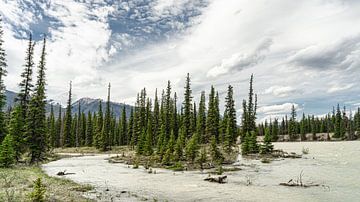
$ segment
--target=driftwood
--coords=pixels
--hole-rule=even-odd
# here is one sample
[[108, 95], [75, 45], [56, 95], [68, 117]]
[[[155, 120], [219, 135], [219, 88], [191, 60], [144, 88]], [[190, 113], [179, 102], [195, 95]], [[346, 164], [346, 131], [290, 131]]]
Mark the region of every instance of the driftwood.
[[320, 184], [314, 184], [312, 183], [308, 184], [304, 184], [302, 180], [303, 175], [303, 171], [302, 170], [298, 178], [298, 179], [295, 180], [291, 179], [287, 182], [286, 183], [282, 183], [278, 184], [282, 186], [295, 187], [302, 187], [306, 188], [311, 187], [320, 186]]
[[74, 174], [76, 173], [67, 173], [65, 169], [64, 171], [61, 171], [56, 174], [59, 176], [61, 176]]
[[204, 181], [214, 182], [219, 183], [221, 184], [226, 183], [227, 176], [220, 176], [218, 177], [209, 177], [204, 179]]

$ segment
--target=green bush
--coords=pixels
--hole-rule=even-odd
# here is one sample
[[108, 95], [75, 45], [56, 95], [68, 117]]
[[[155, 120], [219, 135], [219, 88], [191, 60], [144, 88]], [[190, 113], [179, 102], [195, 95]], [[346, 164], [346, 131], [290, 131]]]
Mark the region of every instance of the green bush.
[[11, 166], [15, 163], [15, 152], [14, 147], [13, 140], [12, 136], [8, 134], [4, 139], [1, 145], [0, 146], [0, 167], [4, 167], [7, 168]]
[[30, 193], [29, 197], [31, 201], [36, 202], [44, 202], [45, 200], [45, 195], [46, 189], [44, 185], [42, 183], [41, 178], [36, 178], [38, 179], [34, 181], [34, 187], [32, 192]]

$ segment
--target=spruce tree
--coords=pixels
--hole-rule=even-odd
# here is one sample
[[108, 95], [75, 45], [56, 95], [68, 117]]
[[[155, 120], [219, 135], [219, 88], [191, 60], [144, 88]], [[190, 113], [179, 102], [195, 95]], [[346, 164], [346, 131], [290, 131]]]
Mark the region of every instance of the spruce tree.
[[89, 110], [87, 117], [86, 131], [85, 144], [87, 146], [92, 146], [93, 138], [93, 122], [91, 113]]
[[279, 125], [278, 120], [279, 119], [275, 118], [272, 130], [272, 141], [275, 142], [278, 140], [279, 130]]
[[56, 131], [55, 134], [55, 147], [60, 147], [61, 145], [62, 128], [62, 108], [60, 104], [59, 107], [59, 112], [58, 116], [56, 120], [55, 127], [56, 128], [55, 131]]
[[192, 94], [191, 96], [192, 91], [190, 85], [190, 77], [188, 72], [186, 79], [184, 95], [184, 99], [183, 106], [184, 111], [182, 123], [185, 136], [185, 137], [190, 138], [192, 134], [192, 129], [191, 125], [192, 116], [191, 118], [192, 112]]
[[50, 111], [49, 122], [48, 126], [49, 140], [49, 145], [52, 149], [53, 148], [56, 146], [56, 131], [55, 118], [53, 106], [51, 103]]
[[16, 157], [15, 151], [14, 148], [14, 141], [12, 135], [8, 134], [4, 139], [1, 144], [0, 147], [0, 167], [2, 167], [6, 168], [10, 167], [15, 163]]
[[12, 138], [13, 142], [13, 148], [15, 151], [15, 157], [17, 161], [20, 159], [21, 154], [25, 151], [24, 136], [24, 127], [25, 121], [23, 118], [22, 110], [20, 105], [18, 105], [12, 110], [11, 115], [11, 117], [8, 126], [8, 130], [9, 134]]
[[33, 71], [34, 63], [33, 59], [35, 42], [33, 42], [31, 32], [29, 38], [28, 47], [26, 53], [25, 61], [24, 70], [21, 74], [22, 80], [20, 84], [19, 83], [20, 90], [19, 94], [15, 100], [19, 103], [22, 108], [23, 112], [23, 116], [25, 120], [26, 118], [26, 114], [28, 110], [28, 106], [31, 98], [30, 94], [33, 86], [32, 81], [32, 75]]
[[121, 126], [120, 129], [121, 129], [120, 133], [121, 137], [121, 141], [120, 143], [121, 145], [125, 145], [128, 144], [129, 141], [128, 136], [127, 124], [126, 111], [125, 104], [124, 104], [121, 116], [121, 123], [120, 121]]
[[72, 123], [72, 84], [70, 81], [69, 88], [68, 98], [67, 105], [64, 119], [64, 123], [63, 140], [63, 146], [66, 147], [70, 147], [74, 146], [73, 143]]
[[217, 164], [222, 164], [222, 163], [224, 159], [224, 158], [218, 147], [216, 142], [216, 138], [214, 136], [212, 137], [211, 138], [211, 142], [210, 149], [211, 149], [210, 153], [212, 161], [213, 162], [215, 162]]
[[201, 94], [199, 106], [197, 121], [197, 134], [198, 134], [200, 138], [200, 142], [202, 143], [206, 143], [206, 114], [205, 97], [205, 91], [202, 91]]
[[105, 115], [104, 120], [102, 132], [101, 137], [101, 148], [103, 151], [107, 151], [107, 150], [111, 149], [110, 144], [110, 125], [111, 119], [110, 102], [110, 84], [109, 82], [108, 90], [108, 94], [107, 98]]
[[272, 138], [270, 134], [270, 129], [268, 128], [265, 129], [265, 134], [263, 142], [263, 145], [261, 145], [261, 153], [263, 154], [267, 154], [272, 152], [274, 145], [273, 147], [271, 140], [272, 142]]
[[296, 139], [297, 130], [296, 129], [296, 112], [295, 107], [296, 106], [292, 105], [291, 110], [291, 116], [289, 124], [289, 136], [291, 141], [292, 139], [292, 141]]
[[194, 163], [195, 158], [197, 157], [199, 148], [198, 141], [198, 135], [196, 134], [194, 134], [189, 140], [187, 143], [185, 150], [186, 154], [186, 158], [192, 163]]
[[43, 45], [40, 61], [38, 67], [38, 71], [37, 82], [35, 88], [34, 93], [29, 104], [29, 108], [28, 115], [26, 121], [27, 121], [26, 126], [26, 138], [28, 139], [30, 158], [31, 163], [37, 162], [43, 160], [47, 148], [46, 125], [46, 111], [45, 107], [46, 103], [45, 88], [46, 83], [45, 80], [45, 72], [46, 40], [44, 36]]
[[334, 137], [337, 138], [341, 138], [343, 135], [343, 122], [341, 113], [339, 104], [338, 103], [335, 117], [335, 122]]
[[236, 142], [237, 134], [236, 117], [235, 102], [233, 98], [233, 87], [230, 85], [229, 84], [226, 100], [225, 110], [226, 116], [226, 122], [225, 144], [225, 148], [228, 154], [229, 153], [230, 153], [232, 149], [232, 147]]
[[0, 15], [0, 143], [1, 143], [5, 136], [6, 132], [6, 128], [5, 117], [4, 108], [6, 104], [6, 97], [5, 92], [6, 90], [4, 82], [4, 77], [6, 76], [7, 72], [6, 54], [3, 45], [4, 47], [3, 32], [2, 23], [2, 19]]
[[206, 138], [207, 143], [212, 137], [216, 137], [215, 138], [218, 143], [219, 139], [219, 134], [218, 109], [218, 103], [216, 100], [217, 98], [215, 90], [213, 86], [211, 86], [211, 90], [209, 95], [208, 110], [208, 114], [206, 122], [206, 132], [208, 137]]

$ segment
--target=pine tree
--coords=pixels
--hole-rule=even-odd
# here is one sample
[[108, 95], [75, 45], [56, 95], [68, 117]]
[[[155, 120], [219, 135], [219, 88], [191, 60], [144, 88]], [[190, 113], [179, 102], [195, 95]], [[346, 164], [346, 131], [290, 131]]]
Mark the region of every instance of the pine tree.
[[343, 122], [341, 113], [339, 104], [338, 103], [335, 117], [335, 124], [334, 137], [337, 138], [341, 138], [343, 135]]
[[26, 126], [26, 138], [28, 138], [30, 156], [31, 156], [30, 162], [33, 163], [39, 161], [43, 159], [47, 148], [46, 125], [46, 112], [45, 107], [46, 103], [45, 88], [46, 83], [45, 80], [45, 72], [46, 40], [44, 36], [42, 52], [38, 68], [38, 72], [37, 81], [35, 88], [34, 93], [31, 100], [29, 104], [29, 108], [28, 115], [26, 121], [27, 121]]
[[50, 112], [48, 128], [49, 138], [49, 143], [50, 147], [54, 148], [56, 145], [56, 133], [55, 118], [53, 106], [51, 103]]
[[110, 84], [109, 82], [108, 90], [108, 94], [107, 98], [105, 115], [104, 120], [102, 132], [101, 137], [101, 148], [103, 151], [107, 151], [107, 150], [111, 149], [110, 144], [110, 125], [111, 119], [110, 102]]
[[196, 134], [194, 134], [189, 140], [186, 146], [185, 150], [187, 159], [191, 162], [194, 163], [195, 158], [197, 157], [199, 148], [198, 141], [198, 135]]
[[192, 130], [191, 123], [192, 117], [191, 119], [192, 109], [192, 97], [191, 95], [192, 91], [190, 87], [190, 77], [188, 72], [186, 79], [185, 89], [184, 96], [183, 108], [184, 110], [183, 119], [182, 123], [185, 136], [185, 137], [190, 138], [192, 135]]
[[92, 146], [93, 138], [93, 122], [91, 113], [89, 110], [87, 117], [86, 131], [85, 144], [87, 146]]
[[25, 67], [23, 72], [22, 72], [21, 76], [23, 79], [19, 85], [20, 89], [20, 91], [16, 99], [14, 100], [18, 101], [22, 108], [23, 112], [24, 119], [26, 119], [26, 114], [28, 110], [28, 106], [31, 98], [30, 94], [33, 86], [32, 81], [32, 76], [34, 64], [33, 59], [35, 42], [33, 42], [31, 33], [30, 32], [29, 40], [29, 44], [26, 53], [25, 63], [24, 67]]
[[202, 143], [206, 143], [206, 114], [205, 97], [205, 91], [202, 91], [200, 100], [198, 113], [197, 124], [197, 134], [198, 134], [200, 138], [200, 142]]
[[175, 150], [174, 153], [174, 160], [177, 161], [181, 160], [183, 157], [183, 151], [185, 139], [185, 136], [181, 129], [180, 134], [177, 139], [176, 142], [174, 150]]
[[229, 84], [226, 100], [225, 110], [226, 118], [226, 122], [225, 145], [225, 149], [228, 154], [231, 153], [232, 150], [232, 146], [236, 143], [237, 131], [236, 120], [236, 116], [235, 103], [233, 97], [233, 87], [230, 85]]
[[218, 148], [217, 146], [216, 139], [214, 136], [212, 137], [211, 138], [211, 149], [210, 153], [212, 161], [218, 164], [222, 164], [222, 163], [224, 159], [224, 158], [222, 154]]
[[14, 148], [14, 142], [12, 137], [13, 136], [9, 134], [7, 135], [6, 135], [0, 146], [0, 167], [4, 167], [7, 168], [11, 166], [15, 163], [16, 157], [16, 156]]
[[274, 145], [273, 147], [271, 140], [272, 142], [272, 138], [270, 134], [270, 129], [268, 128], [265, 129], [265, 134], [263, 142], [263, 145], [261, 147], [261, 153], [263, 154], [267, 154], [272, 152]]
[[178, 112], [177, 111], [177, 95], [178, 94], [174, 93], [173, 105], [172, 120], [172, 132], [175, 138], [177, 138], [178, 137], [179, 129]]
[[127, 121], [126, 114], [126, 110], [125, 103], [122, 110], [122, 111], [120, 123], [121, 127], [120, 125], [120, 145], [127, 145], [129, 140], [128, 138]]
[[127, 132], [127, 138], [128, 142], [127, 143], [128, 145], [132, 145], [133, 135], [134, 119], [134, 114], [133, 110], [134, 112], [133, 108], [131, 108], [129, 120]]
[[156, 88], [155, 95], [154, 103], [153, 118], [153, 136], [153, 144], [152, 142], [153, 146], [158, 138], [158, 134], [160, 133], [160, 108], [157, 94], [157, 90]]
[[307, 140], [306, 139], [306, 120], [304, 112], [302, 118], [302, 119], [300, 123], [300, 127], [301, 141]]
[[0, 16], [0, 144], [5, 137], [6, 131], [5, 115], [4, 111], [3, 111], [6, 104], [6, 98], [5, 94], [6, 88], [4, 82], [4, 77], [6, 76], [7, 72], [6, 54], [3, 45], [4, 47], [3, 32], [2, 23], [2, 19]]
[[69, 90], [68, 97], [67, 106], [64, 119], [64, 123], [63, 140], [63, 146], [65, 147], [69, 147], [74, 146], [73, 143], [72, 123], [72, 84], [70, 81], [69, 87], [70, 85]]
[[61, 145], [62, 128], [62, 108], [60, 104], [59, 107], [59, 112], [58, 116], [56, 120], [55, 127], [56, 128], [55, 131], [55, 147], [60, 147]]
[[11, 118], [8, 125], [8, 130], [9, 134], [12, 138], [13, 142], [13, 147], [15, 151], [15, 157], [17, 161], [20, 159], [21, 154], [25, 151], [24, 136], [23, 137], [24, 131], [24, 127], [25, 121], [23, 118], [22, 110], [20, 105], [18, 105], [12, 110], [11, 114]]
[[275, 142], [278, 140], [279, 130], [279, 125], [278, 120], [279, 119], [275, 118], [274, 123], [272, 129], [272, 141]]
[[216, 100], [216, 94], [215, 90], [213, 86], [211, 86], [211, 90], [209, 95], [208, 110], [208, 114], [206, 122], [206, 132], [208, 136], [206, 141], [208, 142], [209, 140], [209, 138], [215, 137], [215, 138], [218, 143], [219, 139], [219, 131], [218, 112], [218, 103]]
[[295, 140], [296, 138], [297, 131], [296, 128], [296, 112], [295, 107], [296, 106], [292, 105], [291, 112], [291, 116], [289, 126], [289, 134], [290, 140]]

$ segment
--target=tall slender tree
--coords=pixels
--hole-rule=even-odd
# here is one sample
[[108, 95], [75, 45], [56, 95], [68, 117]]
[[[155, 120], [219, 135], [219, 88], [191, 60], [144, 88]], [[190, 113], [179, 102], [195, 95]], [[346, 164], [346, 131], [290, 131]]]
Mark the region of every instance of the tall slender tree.
[[73, 143], [72, 123], [72, 83], [70, 80], [69, 88], [68, 99], [67, 104], [64, 121], [63, 141], [63, 146], [68, 147], [74, 146]]
[[192, 118], [191, 119], [192, 109], [192, 94], [191, 96], [192, 91], [190, 85], [190, 76], [188, 72], [186, 79], [184, 95], [184, 99], [183, 106], [184, 111], [182, 123], [185, 136], [188, 138], [190, 138], [192, 134], [191, 122]]
[[44, 36], [43, 44], [40, 61], [39, 63], [38, 70], [37, 82], [35, 88], [34, 94], [33, 94], [30, 102], [29, 107], [28, 115], [26, 121], [27, 121], [26, 126], [26, 137], [28, 138], [30, 158], [30, 162], [33, 163], [38, 161], [43, 160], [47, 147], [46, 126], [46, 111], [45, 107], [46, 103], [45, 88], [46, 84], [45, 77], [45, 71], [46, 43], [46, 39]]
[[206, 143], [206, 116], [205, 95], [205, 91], [202, 91], [201, 94], [199, 106], [197, 121], [197, 134], [199, 135], [200, 139], [199, 141], [202, 143]]
[[105, 115], [104, 120], [102, 132], [101, 141], [101, 149], [104, 151], [111, 149], [110, 138], [110, 129], [111, 119], [110, 102], [110, 90], [111, 86], [109, 82], [108, 89], [108, 93], [107, 98]]
[[225, 111], [227, 119], [226, 120], [225, 147], [227, 152], [230, 153], [233, 145], [236, 143], [237, 134], [236, 117], [235, 102], [233, 96], [233, 87], [230, 85], [229, 84], [226, 100]]
[[6, 98], [5, 94], [6, 88], [4, 82], [4, 77], [5, 77], [7, 73], [7, 69], [6, 54], [3, 46], [4, 46], [3, 34], [4, 34], [2, 26], [2, 19], [0, 15], [0, 144], [5, 137], [6, 133], [6, 128], [5, 117], [4, 108], [6, 104]]

